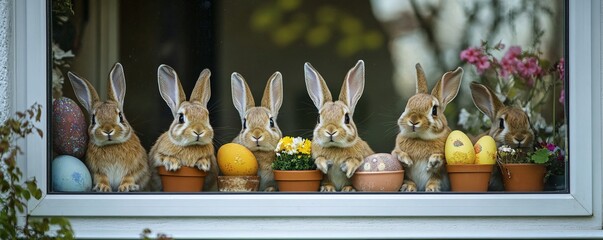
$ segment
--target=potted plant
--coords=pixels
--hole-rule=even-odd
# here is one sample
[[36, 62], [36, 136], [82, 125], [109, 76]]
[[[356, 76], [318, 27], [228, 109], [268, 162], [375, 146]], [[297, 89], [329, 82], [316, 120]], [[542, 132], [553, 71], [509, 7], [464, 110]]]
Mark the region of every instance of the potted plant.
[[501, 169], [505, 191], [543, 191], [547, 163], [550, 157], [548, 149], [540, 147], [536, 148], [535, 151], [528, 153], [524, 152], [520, 149], [514, 149], [507, 145], [503, 145], [498, 148], [498, 158], [497, 160]]
[[539, 144], [541, 148], [546, 148], [549, 152], [549, 160], [546, 167], [545, 184], [544, 191], [558, 191], [565, 190], [566, 185], [565, 180], [566, 180], [565, 173], [566, 162], [565, 153], [562, 148], [552, 143], [542, 142]]
[[280, 139], [275, 150], [276, 154], [276, 160], [272, 163], [272, 167], [274, 174], [274, 178], [277, 183], [279, 191], [318, 191], [320, 187], [320, 182], [323, 177], [323, 173], [316, 169], [314, 161], [311, 157], [311, 141], [300, 137], [295, 138], [287, 136]]

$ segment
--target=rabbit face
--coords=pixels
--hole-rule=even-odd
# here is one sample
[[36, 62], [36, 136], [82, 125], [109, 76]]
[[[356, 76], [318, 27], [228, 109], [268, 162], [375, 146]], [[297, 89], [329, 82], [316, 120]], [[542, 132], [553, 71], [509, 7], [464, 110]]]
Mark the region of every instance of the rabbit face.
[[530, 125], [528, 116], [524, 111], [517, 107], [503, 105], [503, 104], [492, 90], [484, 85], [474, 82], [470, 85], [471, 89], [472, 97], [475, 106], [491, 120], [491, 128], [488, 134], [494, 138], [498, 146], [505, 144], [511, 146], [521, 148], [528, 148], [532, 146], [534, 139], [534, 135]]
[[442, 106], [436, 97], [428, 94], [418, 94], [411, 97], [408, 101], [407, 107], [398, 120], [398, 124], [402, 135], [409, 138], [420, 138], [424, 140], [431, 140], [441, 138], [442, 134], [446, 134], [445, 129], [447, 125], [446, 119], [443, 115]]
[[325, 147], [350, 147], [355, 144], [358, 139], [357, 134], [356, 126], [353, 121], [348, 107], [342, 101], [337, 101], [333, 102], [328, 102], [323, 105], [319, 112], [318, 122], [313, 133], [315, 142]]
[[282, 105], [283, 93], [282, 73], [276, 71], [268, 80], [262, 97], [261, 106], [255, 106], [255, 102], [250, 89], [242, 75], [235, 72], [231, 75], [231, 86], [233, 103], [240, 115], [242, 127], [240, 134], [237, 136], [238, 142], [242, 144], [252, 151], [274, 151], [278, 142], [283, 135], [277, 124], [278, 111]]
[[253, 107], [247, 111], [247, 115], [244, 117], [240, 140], [242, 144], [252, 151], [273, 151], [282, 135], [282, 133], [277, 124], [275, 118], [268, 109], [261, 107]]
[[498, 145], [504, 144], [515, 147], [522, 148], [527, 148], [531, 147], [533, 143], [534, 135], [530, 127], [528, 117], [526, 113], [520, 109], [513, 107], [506, 107], [497, 114], [496, 118], [492, 120], [492, 127], [491, 125], [490, 135], [493, 136]]
[[93, 142], [96, 146], [101, 146], [126, 142], [130, 138], [132, 131], [124, 115], [120, 110], [117, 104], [114, 102], [108, 101], [110, 102], [102, 102], [97, 104], [92, 114], [89, 130], [90, 135]]
[[172, 142], [180, 146], [200, 145], [211, 144], [212, 142], [214, 133], [209, 121], [209, 113], [207, 109], [199, 103], [183, 102], [177, 112], [176, 117], [170, 126], [169, 135]]

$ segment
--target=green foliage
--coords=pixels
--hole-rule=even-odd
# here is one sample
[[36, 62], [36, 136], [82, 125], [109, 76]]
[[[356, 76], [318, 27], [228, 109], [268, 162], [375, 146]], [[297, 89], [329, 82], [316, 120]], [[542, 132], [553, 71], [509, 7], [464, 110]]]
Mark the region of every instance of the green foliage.
[[272, 164], [272, 169], [275, 170], [312, 170], [316, 169], [316, 165], [315, 165], [313, 160], [310, 155], [302, 155], [302, 154], [295, 156], [285, 154], [277, 155], [276, 160]]
[[302, 2], [301, 0], [274, 0], [272, 1], [267, 1], [252, 12], [250, 18], [250, 28], [257, 32], [267, 34], [275, 45], [279, 47], [287, 47], [292, 45], [297, 42], [303, 42], [311, 47], [321, 47], [330, 43], [335, 45], [334, 49], [339, 56], [346, 57], [353, 55], [365, 50], [374, 50], [383, 46], [385, 42], [385, 38], [381, 32], [375, 29], [371, 29], [358, 17], [353, 14], [326, 4], [317, 8], [315, 12], [310, 12], [304, 11], [303, 4], [307, 4], [311, 1]]
[[42, 218], [32, 219], [27, 211], [27, 203], [32, 197], [38, 200], [42, 198], [42, 191], [37, 187], [36, 178], [22, 181], [22, 173], [18, 166], [17, 157], [23, 152], [16, 142], [35, 132], [41, 137], [43, 136], [43, 131], [33, 125], [33, 122], [39, 122], [41, 117], [42, 109], [40, 104], [35, 104], [24, 112], [17, 112], [16, 116], [5, 121], [0, 127], [0, 158], [2, 162], [0, 169], [0, 205], [2, 208], [0, 211], [0, 239], [73, 239], [73, 231], [68, 220], [62, 217]]
[[548, 162], [551, 155], [551, 154], [548, 149], [540, 148], [542, 149], [539, 149], [532, 154], [531, 153], [530, 159], [535, 163], [539, 164], [543, 164]]

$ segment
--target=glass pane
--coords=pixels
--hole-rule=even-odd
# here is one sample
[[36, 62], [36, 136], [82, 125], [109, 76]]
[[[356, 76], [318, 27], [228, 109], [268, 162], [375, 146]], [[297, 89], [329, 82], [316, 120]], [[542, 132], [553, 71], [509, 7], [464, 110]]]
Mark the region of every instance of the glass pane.
[[[160, 135], [168, 130], [174, 118], [170, 109], [159, 93], [156, 68], [165, 63], [176, 71], [186, 95], [190, 95], [200, 73], [205, 68], [211, 70], [211, 98], [208, 104], [210, 122], [215, 132], [213, 145], [217, 148], [232, 141], [241, 132], [243, 122], [232, 101], [231, 74], [236, 71], [245, 78], [256, 104], [260, 104], [268, 78], [278, 70], [282, 75], [284, 95], [276, 123], [285, 136], [300, 136], [311, 140], [319, 113], [305, 88], [304, 63], [309, 62], [323, 77], [333, 96], [337, 100], [346, 73], [360, 60], [364, 61], [366, 70], [364, 91], [351, 117], [360, 135], [376, 153], [391, 153], [396, 144], [396, 137], [400, 131], [399, 120], [411, 96], [415, 95], [417, 76], [414, 64], [421, 63], [430, 91], [446, 72], [462, 66], [464, 73], [458, 94], [445, 108], [444, 114], [449, 127], [475, 137], [491, 129], [499, 146], [504, 143], [524, 147], [524, 153], [531, 152], [542, 143], [553, 152], [543, 152], [541, 157], [549, 159], [547, 178], [558, 182], [545, 185], [547, 191], [566, 191], [566, 102], [564, 77], [566, 37], [564, 0], [485, 1], [413, 1], [379, 0], [353, 2], [280, 0], [256, 2], [227, 0], [223, 1], [148, 1], [52, 0], [52, 40], [53, 64], [51, 81], [54, 98], [67, 97], [80, 105], [85, 123], [70, 125], [79, 120], [54, 113], [53, 118], [61, 122], [52, 128], [54, 149], [50, 161], [58, 155], [71, 154], [84, 161], [84, 154], [74, 153], [84, 140], [70, 140], [69, 136], [82, 135], [93, 118], [78, 101], [66, 73], [71, 71], [91, 82], [102, 100], [107, 96], [109, 73], [114, 63], [119, 62], [123, 65], [127, 88], [123, 109], [125, 117], [139, 138], [143, 147], [149, 151]], [[472, 97], [472, 82], [480, 83], [492, 89], [503, 105], [516, 107], [528, 114], [530, 124], [524, 124], [511, 113], [496, 112], [484, 103], [480, 112]], [[515, 135], [523, 127], [534, 132], [533, 138], [525, 132]], [[491, 120], [482, 111], [493, 111]]]

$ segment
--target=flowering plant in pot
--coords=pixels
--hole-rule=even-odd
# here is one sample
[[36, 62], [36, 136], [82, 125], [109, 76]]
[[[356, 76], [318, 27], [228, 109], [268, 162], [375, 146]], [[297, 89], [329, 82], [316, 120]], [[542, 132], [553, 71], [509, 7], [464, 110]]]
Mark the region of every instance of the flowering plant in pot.
[[323, 175], [319, 170], [317, 170], [314, 161], [311, 157], [311, 141], [300, 137], [294, 137], [287, 136], [280, 139], [275, 150], [276, 154], [276, 159], [272, 164], [272, 168], [274, 173], [274, 177], [277, 182], [279, 191], [318, 191]]
[[498, 158], [497, 160], [501, 168], [504, 186], [506, 191], [543, 191], [546, 172], [550, 156], [549, 150], [546, 148], [538, 147], [532, 152], [525, 152], [520, 149], [514, 149], [507, 145], [503, 145], [498, 148]]

